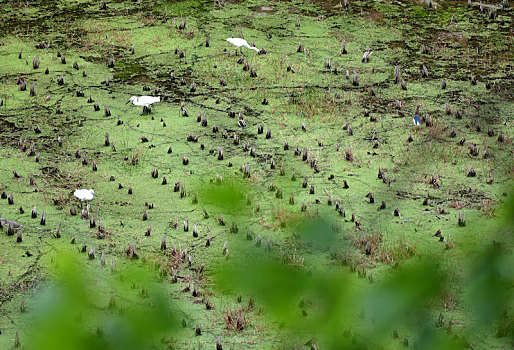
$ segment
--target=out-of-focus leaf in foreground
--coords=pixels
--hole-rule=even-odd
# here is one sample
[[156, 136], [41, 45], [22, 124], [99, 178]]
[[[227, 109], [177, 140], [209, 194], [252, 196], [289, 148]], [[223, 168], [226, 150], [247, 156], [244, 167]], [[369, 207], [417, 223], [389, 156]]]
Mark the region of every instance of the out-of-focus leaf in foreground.
[[163, 292], [144, 284], [146, 289], [144, 300], [136, 295], [134, 302], [118, 301], [123, 298], [117, 298], [119, 305], [105, 305], [106, 295], [125, 296], [130, 292], [126, 281], [135, 280], [144, 281], [149, 279], [149, 272], [142, 272], [141, 269], [128, 271], [121, 275], [123, 283], [114, 280], [113, 276], [108, 277], [107, 288], [93, 288], [91, 279], [79, 268], [79, 264], [67, 255], [58, 255], [54, 279], [50, 287], [37, 297], [34, 309], [31, 313], [31, 326], [28, 330], [27, 349], [47, 350], [64, 349], [74, 350], [109, 349], [148, 349], [176, 326]]
[[198, 193], [202, 203], [207, 203], [208, 207], [213, 207], [217, 210], [226, 212], [228, 214], [234, 214], [239, 213], [244, 206], [245, 195], [248, 192], [245, 188], [237, 179], [228, 179], [220, 183], [212, 182], [208, 182], [207, 184], [203, 184], [199, 186], [200, 189]]
[[498, 232], [484, 245], [480, 254], [476, 255], [469, 265], [469, 270], [466, 285], [466, 299], [469, 309], [473, 311], [473, 318], [476, 329], [497, 328], [497, 336], [509, 336], [514, 345], [514, 299], [512, 293], [512, 289], [514, 285], [514, 256], [513, 252], [514, 246], [514, 192], [511, 192], [505, 205], [504, 226], [498, 228]]
[[336, 239], [336, 233], [332, 225], [331, 227], [332, 222], [326, 219], [319, 217], [312, 218], [308, 218], [303, 221], [300, 226], [300, 236], [305, 243], [319, 247], [328, 249], [334, 242]]
[[[248, 260], [240, 264], [233, 264], [225, 266], [221, 269], [217, 282], [219, 286], [229, 289], [237, 289], [249, 294], [254, 295], [267, 306], [267, 311], [281, 321], [293, 321], [297, 307], [298, 301], [302, 295], [312, 288], [312, 280], [308, 278], [305, 272], [283, 265], [277, 263], [270, 259], [261, 258], [248, 264]], [[237, 268], [236, 265], [241, 266], [245, 268]]]
[[435, 265], [428, 262], [420, 262], [415, 264], [411, 264], [397, 271], [388, 279], [376, 286], [370, 287], [368, 293], [364, 296], [363, 305], [366, 311], [367, 318], [374, 321], [368, 325], [370, 333], [379, 333], [388, 329], [391, 325], [400, 320], [406, 320], [407, 316], [416, 315], [422, 310], [428, 300], [434, 296], [439, 292], [441, 284], [441, 277], [438, 273]]

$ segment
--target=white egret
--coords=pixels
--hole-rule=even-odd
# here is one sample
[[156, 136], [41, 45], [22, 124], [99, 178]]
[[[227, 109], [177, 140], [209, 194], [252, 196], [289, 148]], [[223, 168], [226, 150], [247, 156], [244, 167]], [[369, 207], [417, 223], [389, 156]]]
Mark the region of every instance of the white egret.
[[127, 104], [131, 102], [131, 100], [133, 104], [137, 106], [144, 106], [148, 107], [152, 104], [161, 101], [160, 97], [148, 96], [132, 96], [127, 103]]
[[[240, 49], [241, 47], [245, 47], [254, 51], [259, 52], [259, 49], [255, 47], [249, 45], [247, 41], [245, 39], [239, 38], [227, 38], [226, 41], [227, 41], [235, 46], [236, 46], [236, 52], [237, 54], [237, 49]], [[242, 50], [241, 53], [242, 55]]]
[[83, 201], [89, 201], [93, 199], [96, 194], [93, 189], [78, 189], [74, 191], [74, 196], [80, 200], [81, 202], [81, 206]]

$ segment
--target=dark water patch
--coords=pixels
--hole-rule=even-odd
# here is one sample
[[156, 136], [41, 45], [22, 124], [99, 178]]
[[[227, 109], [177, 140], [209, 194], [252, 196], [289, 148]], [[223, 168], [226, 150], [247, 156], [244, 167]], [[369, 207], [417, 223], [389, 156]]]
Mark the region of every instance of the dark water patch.
[[0, 144], [5, 145], [11, 145], [17, 142], [21, 133], [24, 129], [18, 126], [13, 122], [8, 120], [8, 115], [0, 115]]
[[340, 12], [345, 13], [347, 12], [344, 7], [343, 2], [344, 4], [344, 1], [338, 0], [313, 0], [312, 2], [317, 5], [323, 10], [328, 11], [342, 11]]
[[[142, 65], [136, 64], [119, 64], [116, 66], [116, 70], [113, 76], [113, 80], [118, 80], [127, 81], [132, 79], [132, 81], [147, 82], [151, 81], [149, 77], [145, 74], [146, 70]], [[141, 79], [145, 77], [148, 77], [148, 79]], [[136, 79], [137, 76], [140, 79]]]
[[[121, 1], [110, 1], [111, 5], [107, 11], [100, 10], [96, 2], [90, 5], [66, 3], [65, 5], [57, 6], [54, 2], [42, 1], [37, 1], [27, 2], [30, 11], [24, 12], [13, 6], [3, 6], [3, 13], [0, 13], [0, 37], [12, 34], [30, 37], [33, 40], [52, 39], [56, 42], [49, 42], [51, 46], [61, 45], [67, 47], [70, 43], [66, 39], [66, 35], [70, 29], [70, 19], [76, 22], [86, 19], [91, 20], [101, 20], [102, 18], [123, 17], [139, 14], [144, 18], [153, 15], [157, 18], [163, 18], [164, 22], [166, 20], [158, 10], [159, 4], [144, 2], [145, 3]], [[169, 3], [169, 1], [161, 1], [161, 3]], [[36, 9], [35, 13], [31, 9]]]
[[[159, 7], [159, 12], [163, 11], [168, 16], [185, 16], [194, 15], [195, 17], [204, 15], [205, 14], [212, 10], [215, 2], [208, 0], [174, 0], [170, 1], [162, 1]], [[235, 2], [231, 1], [226, 3], [230, 4]], [[154, 9], [157, 10], [155, 6]]]
[[408, 47], [407, 43], [403, 40], [398, 40], [396, 41], [390, 41], [388, 44], [389, 48], [392, 49], [398, 49], [407, 50], [408, 48]]
[[384, 19], [384, 14], [374, 9], [370, 8], [367, 11], [363, 12], [361, 16], [365, 21], [369, 21], [382, 22]]

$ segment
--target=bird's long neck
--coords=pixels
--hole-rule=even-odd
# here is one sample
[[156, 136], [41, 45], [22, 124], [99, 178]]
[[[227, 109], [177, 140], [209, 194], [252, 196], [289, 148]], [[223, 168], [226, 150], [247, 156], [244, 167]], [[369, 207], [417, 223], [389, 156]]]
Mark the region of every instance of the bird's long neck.
[[419, 110], [420, 106], [418, 104], [415, 114], [418, 115], [419, 114]]
[[246, 42], [243, 46], [247, 47], [249, 49], [256, 50], [254, 51], [259, 52], [259, 49], [255, 47], [251, 46], [247, 43]]

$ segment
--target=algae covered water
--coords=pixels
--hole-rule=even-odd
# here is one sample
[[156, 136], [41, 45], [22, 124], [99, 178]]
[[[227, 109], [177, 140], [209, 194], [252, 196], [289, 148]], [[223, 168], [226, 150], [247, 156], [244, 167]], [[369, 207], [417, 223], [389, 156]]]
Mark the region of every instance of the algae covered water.
[[[458, 1], [77, 1], [4, 1], [0, 8], [0, 214], [0, 348], [51, 349], [285, 349], [398, 349], [503, 349], [513, 346], [512, 253], [513, 139], [512, 6], [508, 1], [485, 3]], [[160, 101], [147, 106], [132, 104], [131, 96], [158, 96]], [[77, 189], [93, 189], [97, 196], [82, 202], [73, 195]], [[250, 48], [233, 46], [226, 38], [243, 38]], [[419, 104], [420, 126], [412, 121]]]

